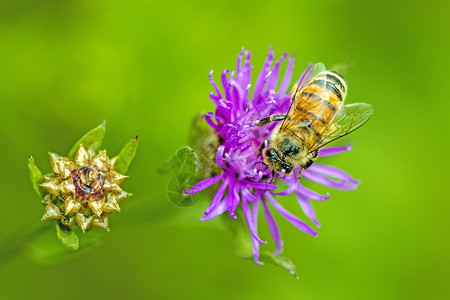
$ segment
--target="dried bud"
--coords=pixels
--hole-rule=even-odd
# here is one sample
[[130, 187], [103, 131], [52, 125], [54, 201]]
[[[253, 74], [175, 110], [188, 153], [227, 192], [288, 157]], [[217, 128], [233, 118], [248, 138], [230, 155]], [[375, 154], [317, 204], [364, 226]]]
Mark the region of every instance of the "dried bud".
[[117, 156], [109, 159], [105, 150], [98, 152], [105, 133], [105, 123], [103, 123], [88, 132], [76, 142], [70, 150], [66, 157], [55, 153], [49, 153], [52, 170], [49, 174], [43, 175], [35, 163], [33, 157], [29, 157], [28, 166], [31, 183], [36, 193], [42, 200], [44, 207], [43, 220], [57, 220], [57, 238], [71, 251], [78, 249], [78, 239], [71, 227], [76, 225], [84, 232], [94, 227], [104, 230], [109, 231], [109, 214], [116, 211], [120, 211], [119, 203], [132, 195], [121, 189], [119, 185], [128, 177], [124, 175], [135, 155], [138, 143], [137, 136], [126, 143]]
[[66, 226], [71, 226], [76, 224], [81, 228], [83, 232], [94, 226], [103, 230], [109, 230], [108, 214], [112, 212], [121, 210], [118, 203], [131, 195], [122, 190], [119, 185], [127, 176], [118, 173], [115, 169], [107, 155], [105, 150], [101, 151], [96, 156], [91, 156], [84, 146], [80, 145], [76, 153], [74, 161], [66, 157], [51, 153], [49, 154], [53, 172], [44, 176], [42, 186], [51, 195], [46, 197], [43, 219], [57, 219]]

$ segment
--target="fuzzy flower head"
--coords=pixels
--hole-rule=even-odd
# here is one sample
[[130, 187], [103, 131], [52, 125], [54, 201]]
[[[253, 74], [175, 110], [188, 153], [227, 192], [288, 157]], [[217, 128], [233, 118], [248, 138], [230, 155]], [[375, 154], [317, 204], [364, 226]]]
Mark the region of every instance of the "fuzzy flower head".
[[[274, 195], [285, 196], [294, 193], [303, 212], [316, 226], [320, 227], [310, 200], [321, 201], [328, 199], [330, 194], [321, 195], [303, 186], [298, 180], [300, 168], [296, 168], [290, 175], [275, 174], [276, 177], [287, 185], [286, 191], [274, 192], [278, 187], [272, 177], [272, 171], [262, 163], [260, 147], [268, 140], [276, 124], [260, 127], [255, 125], [255, 121], [274, 114], [285, 114], [289, 109], [291, 98], [288, 91], [291, 84], [294, 62], [294, 58], [285, 54], [274, 63], [274, 50], [270, 49], [262, 69], [252, 86], [252, 71], [253, 67], [250, 63], [251, 53], [242, 49], [238, 57], [236, 71], [223, 70], [220, 78], [221, 88], [214, 82], [211, 70], [209, 77], [215, 92], [210, 92], [210, 98], [216, 106], [216, 110], [205, 115], [206, 121], [218, 136], [219, 143], [214, 160], [223, 171], [219, 174], [201, 181], [185, 192], [189, 194], [198, 192], [216, 183], [222, 182], [201, 220], [209, 220], [227, 211], [231, 218], [237, 218], [236, 211], [240, 205], [251, 235], [254, 261], [259, 264], [259, 244], [266, 244], [258, 235], [257, 224], [259, 211], [261, 206], [271, 234], [277, 248], [275, 254], [282, 253], [283, 244], [279, 230], [269, 205], [297, 228], [313, 236], [317, 236], [316, 230], [287, 210], [275, 199]], [[315, 163], [308, 169], [302, 171], [302, 177], [326, 186], [346, 190], [354, 190], [359, 182], [343, 171], [334, 167]], [[333, 155], [350, 150], [350, 146], [321, 148], [318, 157]], [[311, 65], [300, 76], [296, 83], [302, 88], [308, 81], [311, 74]], [[284, 74], [280, 74], [281, 64], [287, 60], [287, 64]]]

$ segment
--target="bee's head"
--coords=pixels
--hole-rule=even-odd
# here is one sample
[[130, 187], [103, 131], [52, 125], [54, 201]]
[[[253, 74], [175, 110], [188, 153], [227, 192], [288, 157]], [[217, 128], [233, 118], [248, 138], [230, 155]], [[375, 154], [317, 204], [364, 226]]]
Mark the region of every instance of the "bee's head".
[[270, 169], [276, 173], [281, 174], [282, 174], [284, 169], [284, 174], [287, 175], [291, 174], [293, 170], [293, 166], [281, 158], [276, 150], [270, 147], [265, 149], [264, 150], [262, 154], [263, 154], [264, 162], [269, 168]]

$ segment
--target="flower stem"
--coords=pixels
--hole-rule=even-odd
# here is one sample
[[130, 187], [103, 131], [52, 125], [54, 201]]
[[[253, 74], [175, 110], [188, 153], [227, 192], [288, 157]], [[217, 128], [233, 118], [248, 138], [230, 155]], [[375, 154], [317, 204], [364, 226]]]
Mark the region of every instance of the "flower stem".
[[52, 228], [54, 224], [51, 222], [38, 222], [34, 221], [28, 223], [24, 225], [19, 229], [3, 241], [0, 245], [0, 269], [3, 267], [15, 257], [22, 253], [23, 250], [30, 240]]

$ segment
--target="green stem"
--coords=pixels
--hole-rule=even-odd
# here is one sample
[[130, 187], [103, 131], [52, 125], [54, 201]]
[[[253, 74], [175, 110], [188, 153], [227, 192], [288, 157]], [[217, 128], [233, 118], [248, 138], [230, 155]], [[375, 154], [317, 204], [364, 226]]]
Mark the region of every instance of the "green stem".
[[51, 229], [53, 224], [49, 222], [41, 222], [37, 223], [34, 221], [23, 226], [18, 230], [14, 233], [10, 235], [7, 239], [0, 244], [0, 269], [3, 267], [15, 257], [22, 253], [29, 241], [33, 238]]
[[[126, 219], [118, 219], [114, 226], [119, 233], [121, 230], [129, 232], [129, 226], [139, 226], [162, 221], [181, 211], [173, 206], [168, 200], [164, 201], [152, 202], [151, 200], [157, 197], [160, 199], [166, 196], [164, 192], [159, 191], [144, 198], [139, 198], [134, 204], [127, 207], [126, 210], [128, 215]], [[51, 221], [32, 221], [20, 228], [0, 243], [0, 269], [17, 256], [21, 255], [32, 240], [54, 228], [55, 223]], [[151, 202], [151, 205], [146, 204]], [[57, 238], [55, 233], [55, 240]]]

